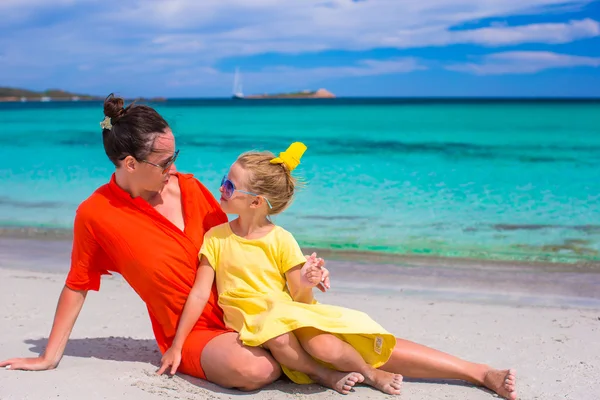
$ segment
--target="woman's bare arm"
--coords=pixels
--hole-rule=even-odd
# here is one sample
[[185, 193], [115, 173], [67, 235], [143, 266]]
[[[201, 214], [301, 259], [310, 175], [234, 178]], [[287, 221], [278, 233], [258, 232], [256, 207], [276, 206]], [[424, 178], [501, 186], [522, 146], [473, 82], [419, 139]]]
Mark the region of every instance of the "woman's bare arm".
[[62, 357], [71, 332], [84, 303], [88, 291], [81, 291], [73, 290], [65, 286], [60, 295], [57, 306], [53, 324], [46, 349], [40, 356], [29, 358], [14, 358], [0, 362], [0, 367], [7, 367], [11, 369], [35, 371], [53, 369], [57, 367]]

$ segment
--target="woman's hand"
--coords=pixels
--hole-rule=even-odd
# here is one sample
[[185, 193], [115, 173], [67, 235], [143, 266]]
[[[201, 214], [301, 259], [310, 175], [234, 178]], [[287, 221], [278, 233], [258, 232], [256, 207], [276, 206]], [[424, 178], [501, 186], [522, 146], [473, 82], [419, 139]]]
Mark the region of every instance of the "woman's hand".
[[15, 358], [7, 360], [0, 362], [0, 367], [13, 370], [20, 370], [37, 371], [48, 370], [56, 368], [56, 364], [48, 360], [42, 356], [38, 357], [28, 358]]
[[[317, 287], [320, 291], [325, 292], [330, 289], [330, 273], [328, 269], [327, 270], [324, 266], [320, 266], [322, 273], [321, 281], [317, 286]], [[324, 262], [321, 258], [321, 262], [322, 260], [324, 265]]]
[[47, 370], [53, 369], [57, 367], [62, 357], [69, 337], [73, 327], [86, 298], [87, 291], [83, 290], [74, 290], [64, 286], [59, 299], [52, 328], [49, 336], [48, 343], [44, 352], [41, 356], [30, 358], [14, 358], [0, 362], [0, 368], [4, 367], [8, 369], [36, 371]]
[[166, 351], [161, 360], [161, 366], [157, 373], [158, 375], [162, 375], [170, 366], [170, 374], [173, 375], [175, 374], [180, 364], [181, 360], [181, 350], [175, 347], [171, 347]]

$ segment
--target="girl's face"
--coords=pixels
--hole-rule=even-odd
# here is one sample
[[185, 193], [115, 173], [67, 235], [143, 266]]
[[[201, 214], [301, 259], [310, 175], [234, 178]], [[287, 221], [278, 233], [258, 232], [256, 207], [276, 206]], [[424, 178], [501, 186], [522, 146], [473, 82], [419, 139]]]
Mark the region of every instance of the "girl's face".
[[249, 191], [247, 187], [248, 177], [248, 172], [235, 162], [231, 167], [228, 174], [224, 177], [219, 190], [221, 194], [220, 200], [220, 204], [223, 211], [228, 214], [236, 214], [238, 215], [246, 213], [257, 205], [257, 196]]

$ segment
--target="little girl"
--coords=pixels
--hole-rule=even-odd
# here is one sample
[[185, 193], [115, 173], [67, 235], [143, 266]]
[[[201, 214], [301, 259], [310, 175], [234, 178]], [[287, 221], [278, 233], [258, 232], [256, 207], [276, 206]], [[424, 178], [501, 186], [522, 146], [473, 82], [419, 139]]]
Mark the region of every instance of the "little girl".
[[237, 214], [238, 218], [207, 231], [200, 253], [200, 263], [194, 285], [186, 302], [172, 345], [164, 355], [158, 372], [163, 373], [170, 365], [172, 375], [179, 366], [182, 347], [191, 329], [203, 311], [215, 278], [226, 325], [239, 333], [240, 339], [246, 346], [261, 346], [268, 349], [291, 380], [301, 384], [316, 382], [347, 395], [354, 385], [363, 382], [389, 394], [399, 394], [403, 376], [376, 369], [387, 361], [396, 343], [396, 338], [362, 312], [335, 306], [319, 304], [314, 300], [312, 288], [322, 283], [321, 262], [311, 255], [307, 260], [293, 236], [282, 228], [273, 224], [268, 217], [281, 213], [290, 203], [294, 195], [296, 183], [291, 175], [307, 147], [297, 141], [277, 157], [267, 152], [253, 152], [242, 154], [231, 167], [228, 174], [221, 182], [221, 207], [227, 214]]

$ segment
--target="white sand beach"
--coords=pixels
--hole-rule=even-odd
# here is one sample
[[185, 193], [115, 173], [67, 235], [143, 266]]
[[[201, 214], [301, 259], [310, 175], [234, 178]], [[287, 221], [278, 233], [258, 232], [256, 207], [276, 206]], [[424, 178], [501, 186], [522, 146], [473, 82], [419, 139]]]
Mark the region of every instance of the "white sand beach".
[[[468, 285], [439, 274], [421, 276], [423, 269], [396, 268], [395, 274], [390, 267], [330, 262], [333, 278], [331, 292], [317, 295], [321, 301], [366, 311], [397, 336], [435, 347], [467, 359], [483, 362], [502, 368], [512, 367], [517, 370], [519, 396], [523, 399], [557, 399], [590, 400], [599, 398], [600, 354], [600, 308], [596, 297], [565, 302], [569, 296], [553, 297], [544, 291], [548, 284], [539, 284], [540, 290], [524, 289], [517, 284], [521, 294], [511, 293], [509, 279], [493, 282], [496, 276], [513, 276], [517, 282], [525, 272], [506, 269], [487, 272], [489, 286], [476, 282]], [[259, 392], [248, 393], [226, 390], [201, 380], [179, 374], [173, 378], [155, 375], [160, 358], [143, 303], [120, 276], [104, 278], [100, 292], [89, 294], [59, 367], [53, 371], [35, 372], [0, 370], [0, 400], [41, 399], [235, 399], [251, 397], [261, 399], [318, 399], [341, 398], [338, 394], [315, 385], [301, 387], [282, 380]], [[68, 245], [49, 242], [13, 242], [2, 239], [0, 243], [0, 322], [0, 359], [22, 356], [36, 356], [44, 349], [50, 329], [58, 295], [62, 287], [68, 262]], [[446, 399], [493, 399], [493, 395], [486, 390], [455, 382], [433, 383], [407, 379], [400, 398], [413, 400]], [[582, 293], [598, 287], [598, 273], [590, 273], [581, 283], [565, 282], [565, 287], [582, 288]], [[361, 385], [348, 398], [373, 399], [392, 398]], [[539, 273], [541, 283], [560, 278], [561, 271]], [[15, 243], [28, 247], [32, 250], [24, 253]], [[53, 251], [46, 258], [42, 257], [49, 248]]]

